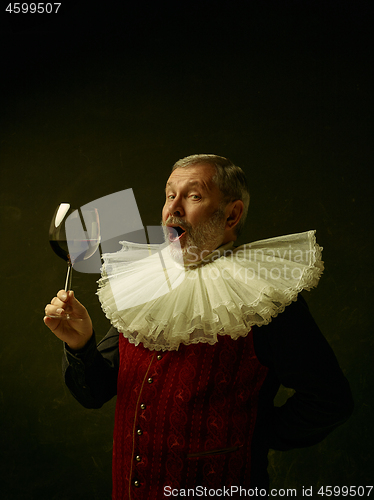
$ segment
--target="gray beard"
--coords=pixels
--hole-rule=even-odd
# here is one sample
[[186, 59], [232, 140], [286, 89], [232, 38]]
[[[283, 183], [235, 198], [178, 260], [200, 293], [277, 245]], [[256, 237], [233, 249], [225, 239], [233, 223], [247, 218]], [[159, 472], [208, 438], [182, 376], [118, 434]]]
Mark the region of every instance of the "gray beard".
[[[165, 240], [169, 245], [170, 252], [173, 258], [180, 261], [182, 257], [185, 264], [192, 264], [200, 261], [219, 246], [222, 241], [225, 224], [225, 215], [222, 209], [218, 208], [213, 214], [210, 219], [193, 227], [183, 219], [178, 217], [169, 217], [165, 223], [162, 223]], [[187, 230], [183, 247], [181, 247], [178, 241], [173, 244], [169, 239], [169, 232], [165, 224], [174, 224], [182, 226]]]

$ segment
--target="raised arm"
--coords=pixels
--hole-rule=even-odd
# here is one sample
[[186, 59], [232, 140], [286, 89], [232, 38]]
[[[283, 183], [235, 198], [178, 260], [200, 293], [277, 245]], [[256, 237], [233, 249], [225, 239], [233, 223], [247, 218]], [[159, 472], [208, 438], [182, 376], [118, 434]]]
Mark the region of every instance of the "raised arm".
[[[96, 347], [96, 341], [90, 317], [86, 309], [74, 296], [72, 291], [67, 292], [60, 290], [57, 295], [45, 308], [46, 316], [43, 321], [57, 337], [64, 342], [63, 373], [66, 384], [74, 397], [86, 408], [99, 408], [116, 394], [117, 379], [119, 362], [118, 341], [118, 331], [112, 327], [105, 338]], [[68, 314], [70, 319], [66, 319]]]

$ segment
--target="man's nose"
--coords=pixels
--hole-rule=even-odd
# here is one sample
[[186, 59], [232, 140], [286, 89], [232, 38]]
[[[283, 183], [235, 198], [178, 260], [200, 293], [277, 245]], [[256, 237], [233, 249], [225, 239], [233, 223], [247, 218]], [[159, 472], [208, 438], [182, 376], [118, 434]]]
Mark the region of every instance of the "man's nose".
[[184, 210], [181, 201], [180, 197], [176, 197], [170, 204], [169, 207], [169, 211], [172, 216], [182, 217], [184, 214]]

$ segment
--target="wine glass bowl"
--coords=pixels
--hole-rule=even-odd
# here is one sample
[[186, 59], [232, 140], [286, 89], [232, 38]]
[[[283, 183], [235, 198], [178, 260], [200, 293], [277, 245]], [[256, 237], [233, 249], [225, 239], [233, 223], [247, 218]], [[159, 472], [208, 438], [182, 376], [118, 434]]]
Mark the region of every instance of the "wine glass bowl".
[[[77, 263], [87, 260], [95, 254], [100, 244], [100, 226], [98, 210], [95, 208], [72, 209], [69, 203], [61, 203], [57, 207], [51, 222], [49, 230], [49, 242], [54, 252], [61, 258], [66, 261], [68, 266], [64, 290], [67, 291], [71, 289], [72, 271], [73, 266]], [[63, 317], [71, 319], [67, 315]]]

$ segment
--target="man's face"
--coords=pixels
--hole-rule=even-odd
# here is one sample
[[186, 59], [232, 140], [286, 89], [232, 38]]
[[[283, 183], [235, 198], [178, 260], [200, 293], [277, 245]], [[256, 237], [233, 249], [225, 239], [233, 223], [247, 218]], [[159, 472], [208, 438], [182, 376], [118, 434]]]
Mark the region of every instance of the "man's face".
[[224, 239], [225, 215], [221, 208], [222, 195], [219, 189], [212, 179], [215, 174], [215, 167], [204, 164], [183, 168], [178, 168], [171, 173], [166, 185], [166, 200], [162, 212], [162, 221], [166, 239], [176, 246], [180, 245], [185, 263], [196, 262], [221, 245]]

